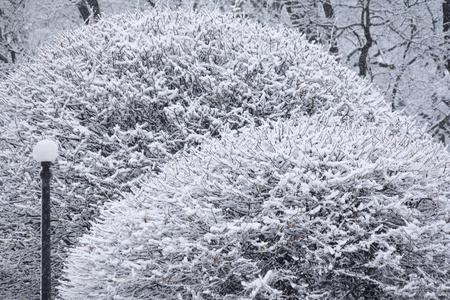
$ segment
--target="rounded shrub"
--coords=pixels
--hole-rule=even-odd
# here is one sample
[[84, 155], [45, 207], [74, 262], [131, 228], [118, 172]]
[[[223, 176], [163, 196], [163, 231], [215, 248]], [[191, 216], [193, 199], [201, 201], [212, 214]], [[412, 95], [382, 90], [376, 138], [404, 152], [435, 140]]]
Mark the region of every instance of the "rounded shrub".
[[213, 140], [168, 162], [160, 174], [151, 176], [143, 182], [142, 188], [125, 195], [122, 200], [106, 204], [97, 223], [69, 255], [60, 292], [63, 299], [358, 299], [444, 299], [450, 290], [450, 223], [450, 156], [443, 146], [434, 143], [424, 132], [406, 122], [398, 126], [396, 133], [389, 129], [390, 124], [374, 125], [345, 122], [339, 117], [323, 115], [295, 118], [289, 121], [271, 122], [236, 133], [224, 134], [221, 140]]

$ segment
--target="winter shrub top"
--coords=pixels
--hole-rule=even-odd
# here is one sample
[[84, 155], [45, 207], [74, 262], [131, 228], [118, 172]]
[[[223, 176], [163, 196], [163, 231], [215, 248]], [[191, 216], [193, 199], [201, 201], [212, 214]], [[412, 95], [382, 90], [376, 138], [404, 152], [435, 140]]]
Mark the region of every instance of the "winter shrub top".
[[118, 199], [121, 192], [129, 190], [145, 173], [159, 170], [161, 164], [174, 153], [211, 137], [218, 137], [222, 130], [237, 129], [248, 124], [259, 124], [264, 119], [287, 118], [298, 113], [313, 114], [324, 110], [345, 120], [355, 118], [364, 122], [383, 123], [393, 118], [383, 100], [375, 90], [316, 46], [307, 43], [303, 37], [293, 31], [272, 29], [241, 19], [215, 13], [165, 12], [153, 10], [144, 14], [115, 16], [67, 34], [41, 51], [39, 56], [24, 65], [0, 85], [0, 101], [2, 108], [0, 150], [0, 226], [4, 235], [0, 242], [0, 280], [0, 298], [33, 298], [39, 293], [38, 250], [39, 236], [38, 165], [29, 158], [33, 145], [43, 137], [59, 141], [61, 152], [54, 169], [53, 198], [55, 273], [57, 277], [66, 246], [75, 245], [78, 237], [87, 229], [99, 205], [109, 199]]
[[325, 117], [300, 118], [285, 122], [272, 122], [257, 128], [246, 129], [240, 135], [229, 133], [169, 162], [159, 175], [154, 175], [143, 183], [143, 187], [125, 196], [123, 200], [106, 204], [98, 223], [93, 225], [91, 233], [81, 238], [80, 245], [70, 253], [64, 273], [65, 283], [60, 287], [62, 299], [361, 299], [444, 299], [450, 288], [450, 226], [448, 222], [450, 210], [450, 156], [442, 146], [435, 144], [417, 128], [401, 125], [396, 133], [389, 130], [389, 125], [362, 126], [333, 117]]

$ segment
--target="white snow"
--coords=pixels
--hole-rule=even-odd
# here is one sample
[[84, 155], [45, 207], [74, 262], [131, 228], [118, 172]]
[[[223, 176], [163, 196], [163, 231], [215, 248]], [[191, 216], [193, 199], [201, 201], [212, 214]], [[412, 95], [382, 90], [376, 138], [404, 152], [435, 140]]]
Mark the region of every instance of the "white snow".
[[42, 140], [36, 144], [33, 149], [33, 154], [32, 154], [34, 159], [39, 162], [53, 161], [57, 158], [58, 154], [58, 144], [55, 142], [51, 140]]
[[[55, 184], [55, 209], [61, 212], [55, 238], [77, 246], [69, 251], [64, 242], [55, 246], [55, 258], [64, 278], [58, 287], [61, 299], [119, 299], [203, 298], [219, 299], [234, 297], [280, 298], [277, 291], [294, 291], [299, 299], [337, 298], [346, 296], [351, 288], [370, 287], [377, 281], [380, 293], [393, 285], [400, 291], [388, 296], [402, 298], [414, 292], [444, 294], [450, 287], [442, 277], [448, 269], [448, 231], [441, 229], [449, 218], [450, 156], [409, 120], [390, 111], [390, 107], [373, 87], [293, 31], [271, 29], [236, 18], [218, 15], [150, 11], [142, 15], [115, 16], [67, 35], [24, 69], [19, 69], [0, 87], [0, 99], [6, 99], [3, 111], [14, 122], [0, 121], [8, 137], [0, 140], [0, 178], [16, 178], [0, 185], [1, 226], [8, 242], [0, 244], [0, 267], [8, 278], [21, 278], [10, 290], [22, 290], [24, 281], [38, 283], [37, 264], [39, 252], [35, 244], [32, 216], [35, 190], [20, 182], [36, 175], [36, 165], [24, 163], [24, 153], [30, 159], [28, 146], [23, 147], [21, 141], [32, 141], [44, 131], [47, 136], [58, 137], [65, 154], [59, 157], [61, 177]], [[98, 217], [97, 210], [106, 200], [97, 224], [93, 222], [90, 233], [85, 235], [88, 222]], [[44, 146], [36, 151], [38, 159], [49, 154]], [[400, 288], [411, 280], [416, 275], [415, 285]], [[241, 286], [249, 287], [238, 291], [226, 289]], [[18, 195], [19, 204], [9, 205]], [[194, 151], [189, 148], [202, 142]], [[415, 228], [422, 233], [419, 240]]]

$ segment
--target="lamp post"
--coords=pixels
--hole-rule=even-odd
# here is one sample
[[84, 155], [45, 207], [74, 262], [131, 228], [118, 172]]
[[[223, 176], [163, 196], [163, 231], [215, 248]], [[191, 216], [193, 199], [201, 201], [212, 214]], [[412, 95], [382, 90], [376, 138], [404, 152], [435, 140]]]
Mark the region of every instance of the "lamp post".
[[42, 194], [41, 239], [42, 246], [41, 265], [41, 300], [51, 300], [51, 244], [50, 239], [51, 235], [50, 218], [50, 180], [52, 176], [50, 169], [52, 163], [58, 155], [58, 146], [54, 141], [48, 140], [42, 140], [35, 145], [33, 149], [33, 158], [39, 162], [41, 162], [42, 170], [40, 174], [42, 182]]

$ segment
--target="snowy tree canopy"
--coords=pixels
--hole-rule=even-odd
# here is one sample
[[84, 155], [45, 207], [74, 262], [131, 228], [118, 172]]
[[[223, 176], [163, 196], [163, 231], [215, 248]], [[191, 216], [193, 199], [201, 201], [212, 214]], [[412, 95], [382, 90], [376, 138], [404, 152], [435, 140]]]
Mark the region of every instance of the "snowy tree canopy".
[[245, 129], [239, 134], [231, 133], [178, 156], [165, 165], [160, 174], [151, 176], [141, 187], [120, 200], [106, 204], [90, 234], [81, 238], [79, 246], [72, 250], [68, 258], [60, 291], [63, 299], [444, 299], [450, 291], [450, 181], [450, 156], [443, 146], [433, 143], [428, 134], [401, 118], [395, 131], [387, 124], [375, 124], [344, 121], [339, 117], [326, 114], [264, 124], [258, 128]]
[[53, 168], [54, 176], [52, 196], [54, 275], [58, 278], [67, 247], [76, 245], [78, 237], [87, 230], [100, 205], [106, 201], [120, 199], [120, 194], [138, 183], [143, 174], [155, 172], [174, 153], [200, 143], [210, 137], [218, 137], [220, 132], [238, 129], [245, 125], [260, 124], [262, 119], [274, 120], [304, 113], [311, 115], [325, 110], [345, 121], [356, 118], [361, 122], [383, 123], [393, 118], [379, 93], [355, 74], [337, 63], [318, 46], [312, 45], [294, 31], [273, 29], [241, 19], [216, 13], [165, 12], [154, 10], [142, 14], [114, 16], [66, 35], [40, 51], [38, 56], [22, 66], [0, 84], [0, 99], [4, 116], [0, 121], [2, 132], [0, 143], [0, 226], [4, 235], [0, 241], [0, 298], [32, 298], [39, 294], [39, 227], [40, 213], [38, 197], [39, 167], [31, 158], [32, 146], [42, 138], [54, 139], [60, 146], [60, 154]]

